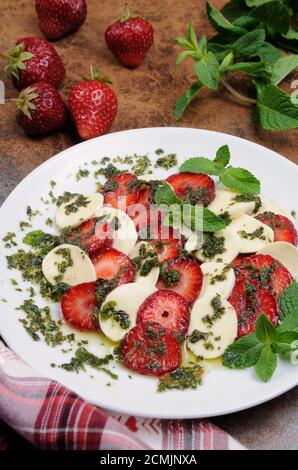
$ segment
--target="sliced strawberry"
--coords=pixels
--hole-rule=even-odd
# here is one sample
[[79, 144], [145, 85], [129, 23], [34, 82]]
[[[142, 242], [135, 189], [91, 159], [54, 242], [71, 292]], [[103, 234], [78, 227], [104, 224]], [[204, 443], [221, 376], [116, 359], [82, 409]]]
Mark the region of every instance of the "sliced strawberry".
[[96, 304], [96, 297], [95, 292], [96, 282], [90, 282], [77, 285], [69, 288], [62, 298], [61, 303], [61, 310], [64, 318], [75, 327], [81, 330], [97, 330], [97, 327], [93, 317]]
[[127, 283], [133, 282], [135, 273], [134, 270], [134, 266], [131, 260], [123, 253], [113, 248], [111, 248], [98, 256], [92, 258], [92, 262], [95, 268], [96, 274], [97, 279], [111, 279], [116, 277], [117, 281], [116, 286], [118, 286]]
[[158, 323], [146, 322], [141, 322], [131, 329], [124, 338], [121, 344], [121, 351], [124, 364], [127, 368], [144, 375], [160, 376], [164, 374], [172, 371], [178, 368], [181, 362], [181, 348], [175, 333], [166, 329]]
[[[143, 204], [137, 203], [129, 207], [127, 211], [127, 215], [132, 219], [134, 223], [140, 239], [144, 240], [153, 239], [158, 239], [164, 215], [156, 206], [144, 206]], [[169, 233], [169, 230], [166, 232]]]
[[85, 222], [81, 225], [70, 232], [66, 237], [69, 242], [81, 247], [83, 249], [87, 251], [90, 256], [95, 256], [100, 253], [108, 249], [112, 246], [113, 241], [112, 236], [112, 229], [110, 224], [101, 220], [97, 218], [93, 218]]
[[229, 299], [229, 301], [233, 306], [236, 312], [238, 319], [238, 337], [248, 335], [246, 334], [254, 332], [256, 321], [260, 314], [265, 314], [273, 324], [277, 323], [279, 316], [278, 311], [278, 307], [276, 299], [272, 292], [266, 288], [259, 287], [259, 283], [244, 279], [236, 283]]
[[139, 195], [139, 189], [137, 186], [132, 189], [132, 182], [137, 181], [137, 177], [129, 173], [123, 173], [112, 177], [106, 182], [101, 191], [103, 192], [104, 196], [104, 204], [111, 207], [118, 208], [124, 211], [132, 204], [134, 204], [137, 202]]
[[180, 253], [180, 249], [183, 248], [183, 242], [181, 238], [180, 239], [176, 238], [169, 238], [167, 239], [152, 240], [148, 243], [153, 247], [155, 252], [157, 253], [159, 262], [162, 263], [167, 260], [171, 258], [176, 258], [178, 257]]
[[181, 258], [177, 257], [165, 262], [161, 268], [161, 275], [158, 281], [157, 286], [158, 289], [167, 289], [176, 292], [182, 296], [191, 304], [195, 301], [201, 290], [203, 279], [203, 274], [197, 261], [191, 258]]
[[152, 191], [150, 187], [145, 187], [140, 189], [138, 198], [137, 203], [147, 206], [151, 204], [152, 198]]
[[137, 315], [137, 323], [145, 321], [156, 322], [162, 325], [163, 327], [173, 331], [181, 335], [185, 335], [188, 328], [190, 315], [188, 304], [183, 297], [175, 292], [167, 290], [159, 290], [148, 297], [139, 308]]
[[206, 207], [214, 200], [215, 196], [215, 185], [213, 180], [210, 176], [203, 174], [197, 174], [185, 172], [180, 173], [169, 176], [166, 181], [170, 184], [179, 198], [183, 200], [188, 201], [192, 204], [198, 204], [202, 205]]
[[234, 268], [237, 281], [244, 279], [258, 282], [260, 286], [269, 287], [273, 294], [277, 296], [287, 287], [293, 282], [293, 278], [287, 269], [278, 261], [268, 255], [258, 254], [243, 258], [241, 262]]
[[239, 265], [241, 265], [243, 260], [248, 257], [247, 256], [246, 254], [239, 254], [231, 263], [231, 265], [235, 268]]
[[287, 217], [280, 215], [275, 214], [271, 212], [265, 212], [255, 217], [263, 223], [271, 227], [274, 233], [274, 242], [282, 241], [290, 243], [297, 247], [298, 240], [298, 236], [297, 231], [293, 223]]

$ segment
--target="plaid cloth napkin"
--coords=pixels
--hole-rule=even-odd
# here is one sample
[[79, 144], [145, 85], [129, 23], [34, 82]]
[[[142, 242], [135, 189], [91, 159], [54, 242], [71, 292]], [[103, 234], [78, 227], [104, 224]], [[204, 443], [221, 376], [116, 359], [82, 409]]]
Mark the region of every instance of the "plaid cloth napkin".
[[[28, 366], [0, 341], [0, 418], [24, 438], [39, 448], [44, 449], [85, 450], [158, 450], [162, 449], [171, 450], [226, 450], [245, 449], [241, 445], [225, 432], [205, 420], [164, 420], [115, 415], [107, 412], [85, 401], [77, 395], [62, 385], [41, 375]], [[10, 445], [7, 436], [3, 435], [0, 427], [0, 450], [4, 450]]]

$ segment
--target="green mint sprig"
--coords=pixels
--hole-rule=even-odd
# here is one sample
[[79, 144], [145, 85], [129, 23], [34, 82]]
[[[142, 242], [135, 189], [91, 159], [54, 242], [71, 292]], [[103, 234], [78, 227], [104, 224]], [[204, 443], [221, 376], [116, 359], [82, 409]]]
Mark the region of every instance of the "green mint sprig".
[[229, 189], [243, 193], [248, 193], [256, 195], [260, 193], [260, 181], [249, 171], [243, 168], [236, 168], [228, 165], [230, 161], [230, 151], [228, 146], [224, 145], [218, 149], [214, 161], [204, 157], [196, 157], [186, 160], [180, 167], [180, 172], [202, 173], [217, 176], [219, 176], [221, 183]]
[[[204, 232], [218, 232], [226, 227], [225, 221], [205, 207], [200, 207], [200, 211], [196, 211], [196, 207], [180, 199], [175, 193], [169, 183], [165, 182], [160, 182], [155, 192], [154, 199], [155, 203], [164, 208], [168, 208], [169, 211], [163, 223], [171, 226], [175, 226], [175, 221], [182, 221], [194, 231], [196, 227], [201, 226]], [[182, 207], [187, 203], [189, 210], [187, 213], [187, 219]], [[199, 216], [201, 219], [197, 220]], [[173, 207], [175, 207], [174, 212]]]
[[254, 366], [257, 375], [262, 381], [267, 382], [273, 375], [277, 367], [278, 356], [283, 357], [285, 359], [290, 359], [293, 352], [298, 349], [295, 343], [298, 339], [298, 282], [293, 282], [289, 287], [285, 289], [279, 297], [279, 306], [281, 321], [278, 326], [274, 326], [268, 318], [263, 314], [258, 317], [255, 327], [255, 332], [241, 338], [237, 340], [226, 349], [223, 358], [223, 365], [232, 369], [243, 369]]
[[[278, 86], [286, 77], [298, 67], [298, 55], [293, 54], [285, 56], [281, 54], [279, 47], [298, 53], [298, 33], [292, 25], [292, 18], [298, 10], [297, 2], [290, 0], [285, 1], [279, 0], [231, 0], [219, 12], [210, 2], [206, 2], [206, 8], [209, 21], [217, 32], [216, 36], [208, 39], [204, 35], [200, 38], [197, 37], [192, 23], [189, 25], [186, 38], [181, 37], [177, 38], [177, 42], [183, 49], [176, 60], [176, 66], [180, 66], [183, 61], [189, 57], [194, 61], [194, 70], [197, 78], [189, 87], [183, 95], [178, 98], [175, 104], [175, 118], [180, 120], [187, 108], [204, 86], [215, 91], [222, 85], [239, 100], [255, 107], [253, 117], [262, 128], [268, 130], [285, 130], [298, 128], [298, 107], [287, 93]], [[228, 76], [231, 72], [244, 74], [250, 77], [254, 90], [254, 96], [244, 96], [240, 93], [229, 83]]]

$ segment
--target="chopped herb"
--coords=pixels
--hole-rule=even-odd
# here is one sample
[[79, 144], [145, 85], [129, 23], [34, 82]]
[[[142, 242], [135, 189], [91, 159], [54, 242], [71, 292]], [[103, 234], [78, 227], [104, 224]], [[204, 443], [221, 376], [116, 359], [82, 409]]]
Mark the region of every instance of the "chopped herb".
[[116, 310], [115, 306], [116, 307], [117, 303], [114, 301], [109, 301], [102, 307], [99, 313], [101, 317], [101, 319], [105, 321], [110, 318], [111, 318], [118, 323], [121, 328], [125, 330], [129, 328], [131, 324], [131, 322], [127, 313], [122, 310]]
[[1, 300], [3, 303], [7, 303], [8, 302], [7, 299], [3, 298], [1, 298]]
[[31, 207], [29, 206], [27, 206], [26, 213], [30, 220], [31, 220], [32, 217], [39, 215], [41, 215], [40, 211], [38, 210], [33, 211]]
[[56, 181], [52, 180], [51, 179], [50, 184], [51, 188], [53, 189], [56, 185], [57, 184]]
[[164, 150], [160, 148], [156, 150], [155, 149], [155, 154], [158, 155], [164, 154]]
[[134, 166], [133, 165], [132, 170], [136, 176], [138, 176], [143, 175], [148, 173], [152, 173], [151, 168], [151, 161], [147, 154], [142, 156], [135, 156], [136, 160], [136, 162]]
[[219, 215], [219, 216], [225, 223], [227, 226], [231, 223], [232, 219], [229, 212], [227, 211], [226, 211]]
[[80, 168], [76, 174], [76, 181], [78, 181], [82, 179], [83, 178], [88, 177], [90, 173], [88, 169], [84, 169]]
[[14, 246], [17, 246], [17, 244], [15, 240], [16, 234], [13, 232], [8, 232], [2, 239], [5, 243], [5, 248], [10, 248]]
[[181, 276], [181, 272], [175, 269], [168, 269], [168, 265], [166, 262], [162, 264], [160, 272], [161, 277], [166, 287], [171, 287], [177, 285], [179, 281]]
[[230, 265], [226, 265], [223, 269], [221, 273], [219, 274], [214, 275], [210, 280], [210, 284], [213, 285], [218, 282], [222, 282], [227, 279], [227, 274], [231, 267]]
[[47, 218], [45, 223], [47, 224], [45, 225], [52, 226], [53, 224], [53, 220], [51, 218]]
[[240, 237], [246, 239], [253, 240], [257, 238], [263, 240], [267, 239], [266, 238], [264, 235], [264, 227], [259, 227], [253, 232], [249, 233], [243, 230], [239, 231], [238, 233]]
[[157, 257], [147, 259], [142, 263], [140, 271], [140, 276], [144, 276], [143, 277], [148, 275], [154, 267], [158, 267], [159, 265], [158, 257], [156, 256]]
[[57, 270], [61, 274], [57, 276], [56, 275], [55, 280], [57, 283], [62, 281], [63, 277], [63, 275], [69, 267], [73, 266], [73, 260], [71, 256], [71, 250], [68, 248], [58, 248], [60, 249], [56, 250], [55, 254], [59, 256], [61, 255], [63, 259], [62, 261], [57, 264]]
[[109, 163], [105, 168], [101, 168], [94, 172], [94, 177], [96, 178], [101, 175], [102, 175], [106, 178], [109, 179], [121, 173], [121, 171], [115, 166], [111, 163]]
[[203, 373], [203, 369], [199, 365], [195, 365], [191, 367], [181, 367], [174, 371], [165, 375], [159, 379], [158, 392], [162, 392], [168, 390], [175, 389], [182, 390], [191, 389], [195, 389], [201, 384], [201, 380]]
[[19, 224], [19, 227], [21, 231], [24, 231], [24, 229], [32, 226], [31, 224], [25, 221], [21, 221]]
[[214, 312], [212, 316], [208, 315], [204, 316], [201, 320], [206, 323], [211, 327], [215, 321], [223, 316], [225, 312], [225, 307], [222, 306], [221, 298], [220, 297], [218, 293], [210, 302]]
[[106, 183], [103, 188], [102, 193], [104, 195], [111, 191], [115, 191], [118, 187], [118, 182], [112, 179]]
[[80, 207], [87, 207], [90, 202], [90, 199], [87, 197], [81, 194], [76, 196], [75, 195], [75, 199], [67, 204], [65, 206], [65, 214], [67, 215], [78, 212], [78, 211]]
[[71, 372], [86, 371], [85, 366], [88, 365], [93, 368], [106, 373], [113, 379], [118, 379], [118, 376], [103, 366], [108, 365], [111, 360], [113, 360], [113, 355], [107, 355], [104, 357], [100, 358], [91, 353], [84, 347], [81, 347], [76, 350], [75, 355], [70, 361], [69, 363], [65, 363], [60, 365], [59, 367]]
[[209, 337], [210, 333], [208, 332], [202, 332], [196, 329], [195, 329], [188, 338], [191, 343], [194, 344], [202, 340], [204, 340], [204, 341]]
[[74, 334], [63, 335], [61, 327], [62, 323], [61, 321], [56, 322], [52, 319], [49, 307], [40, 308], [30, 299], [24, 301], [24, 303], [17, 309], [26, 312], [26, 318], [19, 320], [27, 332], [32, 338], [35, 341], [39, 341], [43, 337], [48, 345], [54, 347], [65, 342], [73, 342], [75, 338]]
[[168, 155], [158, 158], [156, 162], [155, 167], [160, 167], [165, 169], [168, 170], [171, 168], [176, 166], [177, 164], [177, 159], [176, 154], [168, 154]]
[[204, 239], [203, 244], [201, 249], [202, 253], [205, 258], [212, 258], [225, 252], [225, 241], [224, 237], [218, 237], [211, 233], [205, 233], [204, 235]]

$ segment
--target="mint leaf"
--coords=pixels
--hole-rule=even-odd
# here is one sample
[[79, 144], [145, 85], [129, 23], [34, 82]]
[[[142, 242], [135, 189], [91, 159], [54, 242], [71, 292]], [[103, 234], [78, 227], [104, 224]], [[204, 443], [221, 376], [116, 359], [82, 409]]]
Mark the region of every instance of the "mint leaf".
[[181, 205], [183, 202], [176, 194], [168, 182], [161, 181], [156, 190], [154, 196], [154, 200], [156, 204], [161, 205], [163, 204], [169, 206], [176, 205]]
[[278, 84], [290, 73], [295, 70], [298, 66], [298, 56], [296, 55], [288, 55], [279, 59], [274, 65], [272, 72], [272, 76], [271, 80], [273, 84]]
[[195, 71], [199, 79], [201, 84], [209, 88], [214, 90], [218, 88], [219, 74], [219, 64], [211, 51], [206, 54], [200, 60], [196, 62], [195, 67]]
[[[183, 212], [183, 206], [177, 214], [177, 208], [173, 213], [173, 211], [168, 214], [163, 221], [164, 225], [169, 225], [177, 228], [177, 219], [180, 223], [182, 218], [183, 223], [195, 231], [198, 231], [199, 226], [203, 232], [216, 232], [226, 228], [226, 224], [223, 219], [218, 216], [208, 209], [202, 206], [194, 206], [189, 205], [190, 210]], [[200, 211], [196, 209], [200, 207]]]
[[292, 103], [290, 96], [289, 96], [275, 85], [269, 85], [262, 90], [258, 95], [258, 100], [255, 114], [257, 121], [263, 129], [272, 130], [284, 130], [293, 129], [298, 127], [298, 106]]
[[234, 369], [242, 369], [250, 367], [254, 365], [257, 361], [264, 346], [259, 342], [255, 334], [253, 333], [240, 338], [230, 345], [228, 347], [225, 352], [223, 356], [223, 365], [229, 368]]
[[266, 26], [272, 28], [276, 32], [283, 33], [287, 33], [290, 25], [290, 15], [289, 8], [280, 1], [278, 0], [272, 0], [261, 5], [257, 7], [251, 12], [251, 16], [257, 19], [261, 22], [266, 24]]
[[265, 40], [265, 29], [258, 29], [253, 31], [252, 31], [245, 34], [233, 43], [231, 47], [235, 55], [239, 57], [249, 57], [255, 55], [263, 45]]
[[279, 354], [286, 358], [290, 357], [291, 353], [297, 349], [298, 336], [298, 332], [290, 331], [288, 332], [278, 333], [276, 336], [274, 343], [272, 345], [272, 349], [274, 352]]
[[235, 168], [229, 167], [224, 169], [220, 175], [220, 180], [227, 188], [243, 193], [260, 194], [260, 181], [251, 173], [247, 170], [242, 168]]
[[265, 63], [261, 62], [240, 62], [231, 65], [225, 68], [224, 72], [228, 72], [229, 71], [233, 72], [238, 72], [253, 76], [253, 77], [268, 78], [269, 78], [271, 73], [271, 69]]
[[276, 336], [276, 331], [273, 325], [265, 314], [261, 314], [258, 318], [255, 325], [255, 332], [256, 336], [260, 343], [269, 344], [273, 342]]
[[223, 220], [223, 219], [218, 216], [208, 209], [204, 207], [203, 208], [203, 231], [206, 232], [216, 232], [226, 228], [226, 224]]
[[269, 345], [264, 346], [258, 359], [255, 365], [256, 374], [263, 382], [268, 382], [274, 373], [276, 369], [277, 365], [277, 355], [272, 351], [270, 343]]
[[276, 63], [282, 56], [280, 50], [275, 47], [271, 44], [267, 42], [264, 42], [261, 47], [257, 50], [256, 54], [261, 60], [269, 65], [272, 65]]
[[43, 242], [46, 234], [41, 230], [36, 230], [28, 233], [26, 235], [23, 240], [24, 243], [32, 247], [36, 247], [37, 246], [42, 242]]
[[227, 145], [223, 145], [217, 150], [215, 159], [214, 160], [214, 161], [217, 165], [219, 167], [222, 169], [228, 165], [230, 161], [230, 153], [229, 146]]
[[186, 160], [180, 167], [179, 169], [181, 173], [182, 172], [201, 173], [211, 175], [219, 175], [220, 171], [216, 163], [213, 161], [207, 158], [203, 157], [196, 157]]
[[266, 3], [268, 3], [272, 0], [245, 0], [247, 5], [247, 6], [252, 7], [254, 7], [262, 5]]
[[279, 45], [284, 48], [294, 52], [298, 53], [298, 32], [294, 30], [294, 29], [290, 27], [287, 33], [282, 35], [277, 34], [273, 35], [273, 40]]
[[229, 20], [232, 22], [242, 16], [246, 15], [249, 11], [249, 10], [245, 4], [244, 0], [231, 0], [230, 2], [226, 3], [222, 9], [221, 8], [221, 13]]
[[246, 30], [240, 27], [234, 26], [220, 11], [215, 8], [208, 2], [207, 2], [206, 6], [207, 10], [207, 14], [210, 22], [215, 29], [219, 32], [228, 32], [240, 35], [246, 33]]
[[201, 86], [200, 82], [196, 82], [191, 85], [183, 95], [178, 98], [175, 104], [174, 112], [175, 114], [175, 118], [178, 120], [182, 117], [185, 111], [197, 94], [202, 85]]
[[277, 333], [287, 332], [291, 331], [292, 332], [298, 332], [298, 312], [296, 309], [296, 311], [289, 314], [285, 317], [277, 328]]
[[280, 315], [281, 319], [282, 319], [293, 313], [297, 313], [297, 317], [298, 315], [298, 284], [295, 280], [294, 282], [290, 284], [287, 288], [283, 290], [281, 294], [279, 295], [278, 300]]

